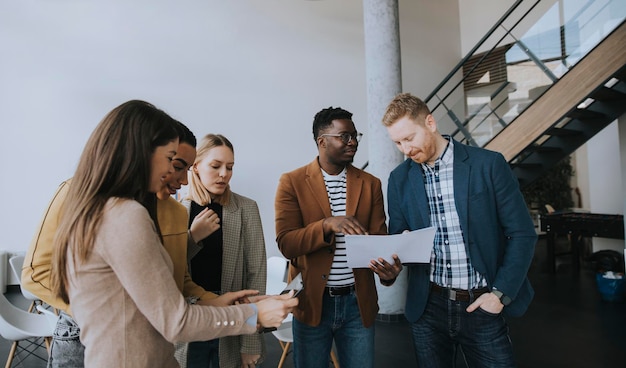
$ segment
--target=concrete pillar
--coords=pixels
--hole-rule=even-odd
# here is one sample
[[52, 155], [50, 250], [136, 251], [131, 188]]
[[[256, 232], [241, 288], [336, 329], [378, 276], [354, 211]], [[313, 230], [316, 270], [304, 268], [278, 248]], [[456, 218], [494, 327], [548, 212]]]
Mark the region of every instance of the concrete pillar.
[[[363, 0], [366, 73], [369, 156], [369, 164], [366, 170], [381, 179], [383, 187], [383, 192], [386, 198], [387, 181], [389, 174], [403, 159], [403, 155], [389, 139], [385, 128], [380, 121], [388, 104], [394, 96], [402, 91], [398, 6], [398, 0]], [[406, 297], [406, 271], [403, 271], [396, 283], [391, 287], [378, 286], [380, 313], [383, 317], [403, 314]]]

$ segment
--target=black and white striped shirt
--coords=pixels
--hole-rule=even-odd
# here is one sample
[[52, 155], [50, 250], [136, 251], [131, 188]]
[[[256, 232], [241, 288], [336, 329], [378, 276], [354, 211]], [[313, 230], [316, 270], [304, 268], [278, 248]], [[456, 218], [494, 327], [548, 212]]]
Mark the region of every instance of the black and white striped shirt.
[[[335, 252], [333, 262], [327, 282], [327, 286], [338, 287], [351, 285], [355, 283], [354, 276], [351, 268], [346, 267], [347, 262], [345, 242], [345, 237], [343, 233], [335, 233]], [[337, 175], [331, 175], [322, 170], [323, 175], [329, 199], [332, 216], [346, 216], [346, 199], [347, 185], [346, 176], [347, 172], [345, 168], [342, 172]]]

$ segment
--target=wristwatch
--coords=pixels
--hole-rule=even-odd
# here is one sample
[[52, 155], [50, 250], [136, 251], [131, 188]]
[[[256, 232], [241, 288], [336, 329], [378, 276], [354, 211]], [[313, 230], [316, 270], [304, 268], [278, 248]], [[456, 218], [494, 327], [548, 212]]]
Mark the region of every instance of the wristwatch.
[[504, 294], [496, 288], [492, 288], [492, 293], [496, 295], [504, 306], [508, 306], [512, 301], [512, 299]]

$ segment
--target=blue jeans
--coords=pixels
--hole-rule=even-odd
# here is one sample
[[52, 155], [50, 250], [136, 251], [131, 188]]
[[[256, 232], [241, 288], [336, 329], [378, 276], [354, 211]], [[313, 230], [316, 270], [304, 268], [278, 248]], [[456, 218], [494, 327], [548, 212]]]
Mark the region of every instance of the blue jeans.
[[438, 293], [431, 293], [423, 315], [416, 322], [411, 324], [414, 345], [418, 366], [424, 368], [455, 367], [458, 347], [460, 347], [466, 363], [469, 368], [482, 367], [515, 367], [512, 347], [508, 332], [508, 327], [503, 315], [489, 313], [479, 308], [470, 314], [465, 310], [474, 300], [467, 302], [453, 301]]
[[309, 326], [294, 319], [292, 324], [294, 340], [293, 345], [293, 352], [294, 364], [296, 368], [328, 368], [333, 339], [337, 348], [339, 364], [342, 368], [371, 368], [374, 364], [374, 346], [375, 328], [373, 324], [369, 329], [363, 326], [357, 303], [357, 295], [353, 292], [347, 295], [332, 297], [324, 292], [321, 321], [316, 327]]
[[47, 365], [48, 368], [84, 368], [84, 352], [85, 348], [80, 341], [80, 330], [73, 318], [61, 311], [53, 334], [50, 349], [49, 359]]
[[219, 338], [207, 341], [202, 341], [190, 342], [188, 346], [187, 364], [187, 368], [219, 368]]

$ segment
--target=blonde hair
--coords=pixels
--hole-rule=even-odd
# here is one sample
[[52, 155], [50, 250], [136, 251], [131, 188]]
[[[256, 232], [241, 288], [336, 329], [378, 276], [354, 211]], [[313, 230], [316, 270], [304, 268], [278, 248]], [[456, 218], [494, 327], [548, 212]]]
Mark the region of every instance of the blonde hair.
[[[211, 149], [221, 146], [226, 146], [234, 153], [234, 149], [232, 143], [224, 136], [220, 134], [208, 134], [203, 137], [198, 146], [196, 159], [194, 165], [203, 160]], [[198, 174], [192, 169], [189, 181], [189, 192], [187, 198], [202, 206], [205, 206], [212, 202], [211, 194], [202, 183]], [[230, 199], [231, 193], [230, 185], [227, 186], [223, 194], [217, 195], [212, 200], [224, 206], [228, 204]]]
[[156, 217], [156, 196], [149, 192], [152, 154], [156, 148], [178, 139], [179, 134], [177, 122], [163, 111], [144, 101], [132, 100], [117, 107], [107, 114], [94, 130], [86, 144], [71, 182], [67, 196], [62, 208], [62, 214], [53, 245], [53, 254], [51, 276], [51, 287], [56, 296], [69, 305], [67, 265], [69, 250], [75, 254], [75, 260], [83, 261], [88, 258], [93, 248], [106, 204], [110, 198], [123, 198], [135, 200], [144, 205], [158, 228]]
[[392, 125], [400, 119], [406, 116], [415, 121], [423, 121], [417, 118], [424, 118], [431, 113], [427, 105], [419, 98], [408, 93], [402, 93], [395, 96], [388, 106], [382, 119], [382, 122], [384, 126], [388, 127]]

